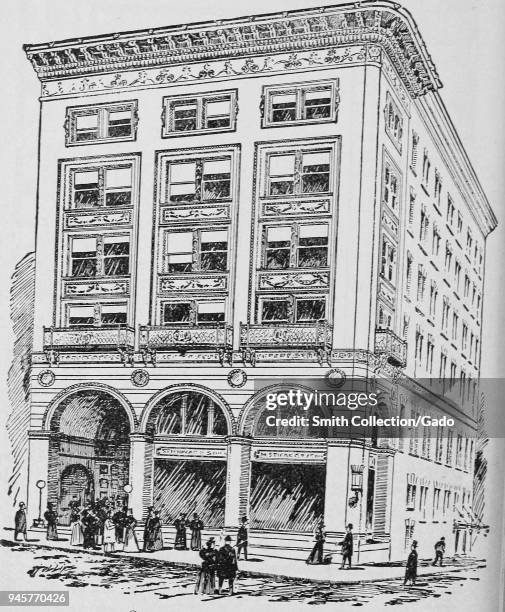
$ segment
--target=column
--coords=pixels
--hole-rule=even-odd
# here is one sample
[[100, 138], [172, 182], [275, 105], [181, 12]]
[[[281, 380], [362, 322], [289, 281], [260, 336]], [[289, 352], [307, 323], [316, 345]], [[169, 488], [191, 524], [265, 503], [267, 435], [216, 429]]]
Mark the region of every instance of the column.
[[129, 506], [133, 511], [133, 515], [138, 520], [142, 520], [144, 512], [144, 508], [152, 502], [152, 493], [150, 479], [145, 477], [152, 471], [152, 462], [151, 451], [152, 445], [147, 439], [145, 434], [135, 433], [130, 435], [130, 461], [129, 470], [130, 476], [129, 483], [132, 489], [129, 495]]
[[327, 439], [327, 446], [326, 476], [325, 485], [324, 520], [327, 533], [329, 539], [335, 539], [336, 532], [341, 532], [345, 530], [348, 478], [349, 478], [347, 466], [348, 462], [348, 449], [344, 442], [340, 440]]
[[237, 528], [240, 524], [241, 517], [248, 514], [249, 506], [250, 478], [250, 462], [251, 440], [239, 436], [227, 437], [227, 471], [226, 490], [225, 513], [225, 528]]
[[[42, 430], [33, 430], [28, 432], [29, 442], [28, 473], [28, 484], [26, 504], [27, 506], [27, 519], [28, 527], [32, 526], [34, 520], [39, 518], [39, 505], [42, 517], [46, 509], [49, 474], [49, 445], [51, 432]], [[37, 486], [37, 484], [44, 486]]]

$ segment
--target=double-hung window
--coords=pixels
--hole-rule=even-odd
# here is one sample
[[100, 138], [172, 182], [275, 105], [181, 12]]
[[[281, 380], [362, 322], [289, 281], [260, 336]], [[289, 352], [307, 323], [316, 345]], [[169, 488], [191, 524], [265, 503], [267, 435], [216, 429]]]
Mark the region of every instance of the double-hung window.
[[118, 166], [76, 169], [71, 174], [71, 206], [76, 209], [129, 206], [132, 204], [132, 169], [131, 165]]
[[400, 183], [399, 173], [395, 169], [387, 160], [384, 165], [382, 195], [382, 199], [385, 204], [389, 206], [389, 208], [397, 214], [399, 213]]
[[130, 243], [128, 236], [99, 236], [94, 237], [72, 238], [70, 255], [69, 276], [76, 278], [90, 278], [98, 276], [123, 276], [129, 274]]
[[271, 154], [267, 156], [267, 196], [280, 196], [305, 194], [326, 193], [330, 192], [330, 170], [331, 156], [329, 150], [312, 150], [310, 151], [299, 151], [287, 153]]
[[260, 299], [260, 315], [262, 323], [280, 324], [283, 323], [316, 323], [325, 319], [326, 303], [325, 297], [319, 296], [265, 296]]
[[127, 321], [127, 308], [125, 303], [116, 303], [100, 304], [89, 305], [68, 305], [67, 310], [67, 319], [69, 327], [110, 326], [125, 325]]
[[196, 271], [226, 271], [228, 260], [228, 243], [227, 230], [199, 230], [176, 232], [166, 232], [164, 250], [164, 272], [171, 273], [182, 273]]
[[111, 103], [88, 106], [70, 107], [67, 110], [66, 133], [66, 145], [70, 146], [116, 141], [134, 140], [136, 136], [137, 122], [137, 100], [118, 103]]
[[263, 267], [267, 269], [284, 269], [292, 267], [313, 268], [326, 267], [328, 263], [328, 224], [295, 224], [282, 226], [265, 227], [265, 248], [263, 260]]
[[229, 199], [231, 192], [231, 157], [200, 159], [169, 162], [168, 173], [168, 197], [171, 202], [209, 202]]
[[226, 90], [226, 91], [207, 93], [195, 95], [168, 96], [164, 98], [163, 125], [163, 136], [167, 137], [172, 136], [190, 135], [194, 133], [204, 133], [220, 131], [230, 131], [235, 129], [237, 113], [237, 90]]
[[162, 325], [196, 325], [207, 326], [225, 323], [225, 304], [224, 300], [218, 300], [212, 301], [195, 299], [191, 300], [163, 302], [161, 308]]
[[288, 125], [299, 123], [314, 123], [335, 121], [337, 117], [338, 87], [338, 81], [330, 81], [318, 83], [288, 84], [282, 86], [268, 86], [264, 88], [263, 97], [264, 95], [263, 126], [268, 127]]

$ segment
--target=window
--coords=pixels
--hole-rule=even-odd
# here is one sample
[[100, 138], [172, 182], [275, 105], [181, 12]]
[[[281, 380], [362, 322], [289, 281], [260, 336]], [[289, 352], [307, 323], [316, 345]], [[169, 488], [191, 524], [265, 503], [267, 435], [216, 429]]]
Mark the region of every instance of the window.
[[396, 284], [396, 248], [384, 235], [382, 238], [381, 261], [381, 266], [380, 275], [394, 285]]
[[421, 207], [420, 224], [419, 240], [421, 243], [425, 243], [428, 237], [429, 223], [429, 217], [427, 214], [425, 205]]
[[446, 463], [449, 467], [450, 466], [452, 465], [453, 443], [453, 431], [449, 428], [447, 432], [446, 458]]
[[162, 325], [191, 325], [204, 326], [224, 324], [225, 318], [225, 304], [223, 300], [208, 301], [200, 300], [187, 300], [178, 302], [174, 301], [161, 303], [161, 315]]
[[434, 339], [432, 335], [428, 333], [428, 338], [426, 348], [427, 348], [426, 355], [426, 371], [431, 375], [433, 371], [433, 366], [434, 344]]
[[443, 449], [443, 433], [444, 429], [440, 424], [437, 428], [436, 438], [435, 453], [435, 460], [436, 462], [440, 462], [442, 461]]
[[75, 278], [88, 278], [98, 276], [123, 276], [129, 274], [130, 245], [128, 236], [104, 236], [100, 236], [81, 238], [71, 238], [69, 275]]
[[432, 233], [432, 256], [434, 257], [438, 257], [440, 250], [441, 236], [438, 227], [436, 223], [433, 224]]
[[131, 206], [132, 202], [132, 165], [119, 166], [102, 166], [97, 168], [75, 169], [71, 172], [71, 183], [72, 189], [71, 204], [73, 208], [80, 209], [103, 207]]
[[448, 226], [452, 227], [454, 222], [455, 207], [451, 196], [448, 193], [447, 199], [447, 203], [446, 222], [450, 225]]
[[328, 193], [330, 189], [330, 151], [297, 151], [292, 153], [270, 154], [267, 158], [268, 177], [267, 182], [267, 196], [279, 196], [318, 193]]
[[430, 288], [430, 300], [429, 313], [431, 317], [435, 317], [436, 313], [437, 302], [438, 296], [438, 292], [437, 285], [435, 281], [431, 281]]
[[418, 326], [416, 330], [415, 339], [415, 359], [418, 365], [422, 366], [423, 345], [424, 341], [424, 333], [422, 329]]
[[423, 485], [420, 486], [419, 497], [419, 512], [422, 519], [422, 520], [426, 520], [426, 503], [427, 499], [428, 487]]
[[406, 294], [409, 295], [410, 293], [412, 276], [413, 260], [412, 254], [409, 252], [407, 252], [406, 271]]
[[392, 327], [393, 315], [392, 311], [380, 303], [379, 302], [378, 311], [378, 329], [391, 329]]
[[266, 86], [263, 91], [264, 109], [262, 104], [263, 126], [279, 126], [297, 123], [315, 123], [336, 121], [338, 105], [338, 80], [316, 83], [306, 83], [280, 86]]
[[431, 163], [428, 156], [427, 150], [425, 148], [423, 155], [422, 179], [423, 185], [427, 188], [428, 188], [430, 176]]
[[231, 157], [200, 159], [168, 162], [168, 196], [171, 202], [208, 202], [229, 199], [231, 194]]
[[384, 165], [383, 186], [383, 202], [389, 206], [394, 212], [398, 214], [399, 208], [400, 181], [398, 172], [395, 171], [390, 164], [386, 161]]
[[326, 267], [328, 263], [328, 224], [301, 224], [296, 223], [295, 225], [265, 227], [265, 247], [263, 259], [263, 267], [267, 269], [285, 269], [291, 267]]
[[451, 338], [454, 342], [457, 339], [458, 331], [459, 315], [455, 312], [453, 312], [452, 321], [452, 329]]
[[462, 268], [460, 263], [457, 259], [455, 262], [454, 271], [454, 281], [456, 292], [459, 292], [460, 285], [461, 271]]
[[462, 338], [461, 347], [463, 352], [467, 352], [466, 351], [468, 344], [468, 326], [465, 322], [462, 325]]
[[442, 186], [441, 176], [437, 170], [435, 170], [435, 171], [434, 194], [437, 206], [440, 207], [441, 198]]
[[414, 222], [415, 212], [416, 199], [416, 195], [415, 191], [411, 188], [410, 189], [409, 207], [408, 222], [409, 226], [412, 226]]
[[386, 106], [384, 110], [385, 118], [385, 128], [387, 133], [399, 151], [401, 152], [403, 133], [403, 119], [398, 107], [393, 101], [389, 92], [387, 92], [386, 99]]
[[470, 295], [470, 290], [471, 284], [470, 279], [468, 273], [465, 273], [464, 280], [464, 298], [468, 298]]
[[416, 496], [416, 490], [417, 488], [415, 484], [408, 482], [407, 487], [406, 506], [408, 510], [414, 510], [415, 508]]
[[447, 356], [446, 352], [441, 351], [440, 358], [439, 378], [442, 382], [443, 386], [444, 389], [445, 387], [445, 380], [444, 380], [446, 376]]
[[228, 246], [227, 230], [197, 230], [186, 232], [166, 232], [164, 238], [163, 271], [167, 273], [183, 273], [195, 271], [226, 271], [228, 260], [227, 256]]
[[467, 254], [470, 259], [471, 256], [473, 240], [470, 230], [467, 231], [466, 248]]
[[127, 319], [127, 312], [125, 303], [110, 303], [106, 304], [78, 305], [67, 305], [67, 319], [69, 327], [110, 326], [126, 325]]
[[457, 218], [457, 233], [458, 235], [462, 233], [463, 229], [463, 220], [460, 213], [458, 211]]
[[421, 263], [418, 267], [417, 290], [417, 302], [424, 302], [427, 275], [423, 265]]
[[325, 319], [326, 303], [325, 297], [313, 296], [276, 296], [266, 297], [260, 297], [259, 314], [262, 323], [272, 323], [276, 324], [285, 323], [316, 323]]
[[411, 156], [411, 163], [410, 161], [411, 168], [414, 172], [415, 173], [416, 172], [417, 164], [418, 153], [419, 137], [417, 133], [413, 131], [412, 135]]
[[237, 89], [193, 95], [168, 96], [163, 99], [163, 136], [178, 136], [199, 132], [203, 133], [221, 131], [231, 131], [235, 129], [238, 106], [237, 105]]
[[447, 332], [449, 320], [450, 307], [449, 302], [449, 298], [445, 296], [443, 297], [442, 318], [442, 328], [444, 332]]
[[437, 487], [435, 487], [433, 493], [433, 505], [432, 514], [433, 520], [438, 520], [440, 507], [440, 497], [441, 489]]
[[138, 122], [137, 111], [137, 101], [129, 101], [111, 104], [103, 104], [90, 106], [68, 107], [65, 126], [66, 130], [66, 145], [71, 146], [112, 141], [135, 140]]
[[451, 268], [452, 258], [453, 253], [452, 252], [452, 248], [449, 242], [447, 241], [446, 240], [445, 261], [445, 273], [449, 273]]

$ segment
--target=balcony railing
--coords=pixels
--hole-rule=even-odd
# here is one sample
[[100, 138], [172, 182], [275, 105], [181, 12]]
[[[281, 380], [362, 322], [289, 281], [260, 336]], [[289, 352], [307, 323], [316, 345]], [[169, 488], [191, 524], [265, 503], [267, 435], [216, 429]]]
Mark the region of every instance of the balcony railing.
[[81, 328], [64, 328], [44, 327], [43, 341], [45, 350], [65, 351], [66, 350], [124, 350], [133, 349], [134, 345], [134, 330], [130, 327], [90, 327]]
[[229, 326], [215, 326], [188, 327], [140, 326], [140, 348], [149, 350], [166, 349], [184, 350], [193, 349], [231, 349], [232, 343], [232, 328]]
[[392, 330], [377, 328], [375, 334], [375, 353], [380, 354], [386, 354], [388, 357], [388, 361], [393, 365], [401, 367], [405, 367], [406, 363], [406, 359], [407, 343], [396, 335]]
[[326, 321], [318, 324], [282, 324], [278, 325], [258, 324], [241, 324], [240, 331], [240, 339], [242, 348], [246, 349], [267, 348], [327, 348], [331, 346], [332, 342], [332, 328]]

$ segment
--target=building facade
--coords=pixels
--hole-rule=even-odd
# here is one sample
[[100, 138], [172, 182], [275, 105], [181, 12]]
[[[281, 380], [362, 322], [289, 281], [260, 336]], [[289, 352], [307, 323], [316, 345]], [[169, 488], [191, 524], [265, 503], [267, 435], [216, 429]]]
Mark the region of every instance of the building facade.
[[[340, 541], [346, 524], [353, 522], [360, 560], [401, 559], [415, 537], [422, 553], [431, 554], [434, 538], [445, 535], [450, 552], [466, 552], [471, 515], [486, 238], [497, 222], [439, 95], [440, 80], [411, 15], [391, 2], [365, 3], [25, 46], [41, 84], [35, 313], [29, 442], [28, 508], [33, 518], [38, 510], [38, 481], [43, 480], [42, 500], [57, 503], [62, 522], [67, 521], [69, 502], [126, 493], [135, 515], [141, 519], [150, 504], [158, 507], [167, 526], [182, 512], [198, 512], [208, 529], [236, 530], [243, 515], [250, 516], [252, 544], [278, 543], [298, 551], [310, 546], [314, 524], [323, 516], [330, 544]], [[396, 440], [374, 434], [358, 440], [263, 429], [258, 425], [266, 391], [305, 377], [324, 378], [330, 374], [371, 384], [380, 379], [380, 415], [450, 414], [455, 428], [417, 429]], [[456, 400], [437, 401], [427, 379], [442, 379]]]

